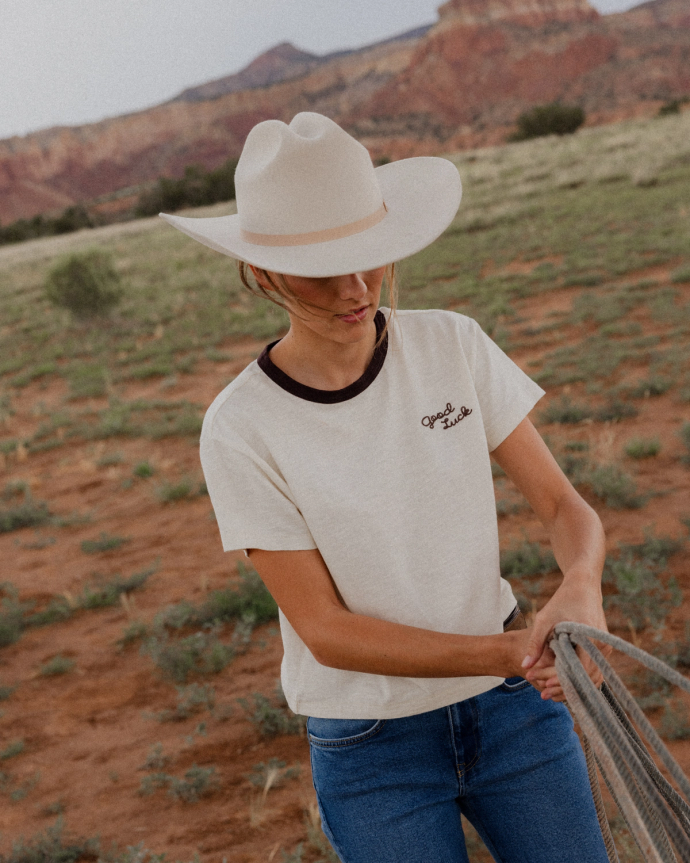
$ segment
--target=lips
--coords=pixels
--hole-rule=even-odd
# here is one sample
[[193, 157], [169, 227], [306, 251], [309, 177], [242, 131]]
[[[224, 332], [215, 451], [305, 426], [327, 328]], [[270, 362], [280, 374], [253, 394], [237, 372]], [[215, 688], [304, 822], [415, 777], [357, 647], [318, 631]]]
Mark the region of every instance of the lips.
[[363, 320], [366, 316], [369, 307], [366, 305], [351, 312], [341, 315], [337, 315], [336, 317], [345, 322], [355, 323]]

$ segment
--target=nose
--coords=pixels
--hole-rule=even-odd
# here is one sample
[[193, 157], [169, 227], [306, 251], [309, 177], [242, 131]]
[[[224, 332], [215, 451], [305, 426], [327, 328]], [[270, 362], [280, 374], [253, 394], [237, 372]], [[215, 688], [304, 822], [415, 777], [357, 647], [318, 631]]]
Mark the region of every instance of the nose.
[[366, 296], [368, 288], [360, 273], [352, 273], [354, 274], [345, 275], [338, 277], [337, 292], [339, 299], [343, 301], [354, 300], [360, 301]]

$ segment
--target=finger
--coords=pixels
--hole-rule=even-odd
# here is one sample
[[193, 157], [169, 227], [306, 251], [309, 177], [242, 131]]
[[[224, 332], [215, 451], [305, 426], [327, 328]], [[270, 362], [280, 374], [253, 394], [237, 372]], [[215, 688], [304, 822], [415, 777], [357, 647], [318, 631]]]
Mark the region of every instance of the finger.
[[556, 669], [554, 665], [542, 668], [534, 668], [527, 672], [526, 679], [531, 680], [540, 680], [544, 681], [556, 674]]
[[522, 662], [522, 668], [529, 668], [536, 664], [542, 655], [547, 646], [547, 639], [552, 627], [548, 624], [542, 623], [537, 614], [535, 621], [526, 649], [526, 654]]
[[544, 700], [558, 700], [563, 698], [563, 692], [562, 687], [556, 686], [549, 688], [545, 689], [541, 694], [541, 698]]

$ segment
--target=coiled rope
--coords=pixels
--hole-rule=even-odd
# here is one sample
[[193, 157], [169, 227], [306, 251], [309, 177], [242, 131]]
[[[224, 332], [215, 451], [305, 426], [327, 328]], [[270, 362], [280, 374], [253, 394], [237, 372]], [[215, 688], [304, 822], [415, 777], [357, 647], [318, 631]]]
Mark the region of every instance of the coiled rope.
[[[690, 863], [690, 782], [620, 678], [591, 639], [608, 644], [633, 658], [652, 671], [690, 693], [690, 680], [657, 658], [617, 637], [586, 625], [573, 622], [563, 622], [556, 625], [550, 646], [554, 652], [557, 674], [571, 712], [581, 728], [590, 782], [609, 861], [620, 863], [604, 807], [596, 769], [597, 765], [606, 784], [645, 860], [651, 863]], [[592, 683], [576, 652], [575, 646], [580, 646], [591, 658], [603, 675], [604, 681], [599, 689]], [[678, 787], [678, 792], [660, 771], [631, 721], [635, 723]]]

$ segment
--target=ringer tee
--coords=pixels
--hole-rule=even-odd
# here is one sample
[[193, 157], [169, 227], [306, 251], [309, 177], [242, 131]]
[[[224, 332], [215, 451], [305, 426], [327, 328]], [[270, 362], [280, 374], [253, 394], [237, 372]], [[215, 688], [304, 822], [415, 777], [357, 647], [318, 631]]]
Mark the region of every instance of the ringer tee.
[[[497, 519], [489, 455], [531, 410], [544, 393], [468, 316], [443, 310], [396, 311], [387, 335], [361, 378], [342, 390], [324, 391], [300, 384], [277, 368], [270, 359], [270, 346], [218, 395], [205, 415], [201, 436], [201, 462], [225, 549], [301, 550], [318, 548], [349, 611], [440, 632], [473, 635], [498, 634], [516, 603], [509, 584], [500, 576]], [[503, 679], [495, 676], [436, 678], [399, 677], [336, 669], [319, 664], [281, 611], [280, 626], [284, 649], [280, 678], [289, 707], [296, 713], [323, 718], [394, 718], [429, 711], [479, 694], [500, 684]], [[391, 310], [379, 309], [375, 319], [379, 334]]]

